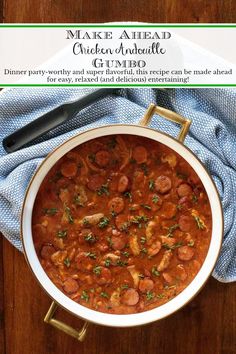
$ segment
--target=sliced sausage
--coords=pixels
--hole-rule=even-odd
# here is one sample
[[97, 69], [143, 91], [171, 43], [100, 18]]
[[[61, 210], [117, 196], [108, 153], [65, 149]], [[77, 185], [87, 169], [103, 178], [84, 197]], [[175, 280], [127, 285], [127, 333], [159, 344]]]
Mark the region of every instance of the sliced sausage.
[[179, 222], [178, 222], [180, 230], [186, 232], [190, 231], [193, 226], [194, 228], [194, 221], [192, 217], [185, 215], [181, 215], [179, 219]]
[[158, 177], [157, 178], [155, 181], [155, 187], [156, 191], [162, 194], [164, 194], [170, 191], [172, 186], [172, 183], [170, 178], [166, 176], [162, 175]]
[[104, 177], [98, 174], [94, 174], [89, 177], [89, 180], [87, 184], [88, 188], [92, 191], [96, 191], [101, 188], [101, 187], [104, 183], [105, 182]]
[[45, 246], [44, 244], [41, 250], [40, 254], [43, 259], [50, 259], [53, 253], [55, 253], [55, 249], [53, 245], [49, 244], [46, 244]]
[[177, 210], [177, 206], [174, 203], [170, 202], [164, 202], [162, 206], [161, 213], [161, 217], [166, 218], [164, 219], [169, 219], [173, 218], [176, 214]]
[[159, 252], [161, 249], [161, 242], [159, 241], [157, 241], [153, 243], [152, 244], [148, 249], [147, 251], [149, 256], [153, 257], [154, 256], [159, 253]]
[[127, 240], [126, 237], [122, 236], [114, 236], [114, 234], [111, 238], [112, 249], [113, 248], [115, 250], [123, 250], [121, 249], [125, 248]]
[[185, 184], [181, 184], [177, 189], [177, 192], [179, 196], [180, 197], [184, 197], [189, 195], [192, 194], [192, 189], [190, 185], [183, 183]]
[[134, 159], [137, 163], [137, 164], [141, 164], [146, 162], [147, 160], [147, 151], [145, 147], [141, 146], [136, 146], [133, 150], [133, 151], [132, 155]]
[[162, 200], [157, 194], [153, 193], [150, 193], [148, 197], [147, 204], [151, 207], [152, 211], [156, 211], [159, 210], [162, 205]]
[[62, 164], [61, 169], [61, 174], [65, 177], [69, 178], [71, 177], [75, 177], [77, 173], [78, 168], [77, 167], [76, 163], [72, 162], [66, 162]]
[[185, 211], [191, 208], [192, 204], [188, 196], [185, 196], [183, 197], [179, 200], [178, 205], [180, 206], [180, 210], [183, 211]]
[[97, 152], [95, 156], [95, 162], [96, 162], [98, 166], [103, 167], [107, 166], [110, 160], [110, 153], [108, 151], [104, 150], [101, 150]]
[[122, 294], [121, 299], [122, 303], [129, 306], [133, 306], [137, 304], [139, 300], [139, 295], [137, 291], [135, 289], [131, 288], [129, 289], [128, 289]]
[[110, 210], [110, 211], [114, 211], [117, 214], [121, 213], [124, 209], [125, 206], [123, 198], [119, 197], [115, 197], [113, 198], [109, 201], [108, 206]]
[[79, 287], [78, 283], [75, 279], [69, 278], [66, 280], [65, 281], [63, 285], [63, 289], [69, 294], [76, 293], [74, 292], [78, 291]]
[[96, 282], [100, 285], [110, 284], [111, 283], [111, 279], [112, 277], [111, 272], [108, 268], [101, 266], [101, 269], [100, 274], [95, 275]]
[[115, 221], [116, 227], [120, 230], [125, 229], [123, 228], [127, 225], [128, 219], [127, 221], [127, 216], [124, 214], [118, 214], [120, 215], [116, 216]]
[[143, 278], [145, 279], [141, 279], [139, 283], [139, 290], [144, 293], [148, 292], [146, 291], [151, 291], [154, 287], [154, 283], [151, 279], [147, 278]]
[[121, 176], [118, 182], [118, 186], [117, 189], [119, 193], [123, 193], [123, 192], [127, 191], [129, 184], [129, 180], [127, 176], [126, 175], [122, 175], [124, 176]]
[[192, 247], [186, 246], [182, 246], [178, 248], [177, 253], [179, 259], [184, 261], [188, 261], [192, 259], [194, 255], [194, 249]]

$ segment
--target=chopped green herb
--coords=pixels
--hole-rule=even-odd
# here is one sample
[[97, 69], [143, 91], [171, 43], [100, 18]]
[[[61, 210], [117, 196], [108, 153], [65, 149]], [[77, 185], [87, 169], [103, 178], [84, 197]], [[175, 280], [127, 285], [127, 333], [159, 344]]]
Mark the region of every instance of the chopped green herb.
[[157, 204], [159, 200], [159, 198], [157, 194], [154, 194], [152, 198], [152, 202], [155, 204]]
[[122, 284], [124, 285], [121, 285], [121, 290], [128, 289], [130, 287], [126, 284]]
[[143, 171], [145, 176], [149, 175], [148, 174], [148, 168], [146, 164], [147, 163], [142, 163], [140, 166], [142, 170]]
[[109, 298], [109, 296], [106, 292], [102, 292], [101, 291], [100, 296], [105, 298]]
[[114, 210], [112, 210], [111, 213], [112, 217], [116, 217], [117, 215], [116, 211], [115, 213]]
[[200, 218], [199, 216], [194, 216], [194, 218], [196, 222], [199, 229], [204, 230], [206, 227], [204, 223]]
[[91, 293], [94, 293], [95, 291], [94, 287], [93, 289], [92, 287], [90, 290]]
[[180, 179], [186, 180], [187, 179], [187, 175], [184, 174], [179, 172], [176, 172], [176, 176]]
[[139, 224], [141, 222], [145, 222], [149, 220], [149, 218], [145, 215], [136, 215], [138, 216], [134, 216], [131, 221], [132, 223]]
[[125, 222], [125, 224], [124, 222], [120, 228], [122, 230], [120, 231], [127, 232], [130, 225], [130, 223], [128, 222]]
[[57, 182], [62, 176], [61, 172], [59, 171], [58, 170], [54, 176], [51, 176], [53, 177], [49, 180], [50, 184], [52, 182]]
[[94, 236], [92, 232], [88, 233], [88, 234], [84, 236], [85, 241], [89, 242], [90, 243], [95, 243], [97, 240], [95, 236]]
[[195, 243], [194, 240], [191, 240], [188, 244], [189, 247], [193, 247]]
[[180, 204], [178, 204], [177, 207], [178, 210], [181, 210], [182, 209], [182, 205]]
[[116, 147], [117, 143], [116, 139], [117, 138], [113, 137], [108, 141], [107, 145], [109, 149], [114, 149]]
[[112, 247], [113, 243], [111, 239], [111, 237], [107, 237], [107, 241], [110, 247]]
[[67, 268], [69, 268], [71, 263], [69, 258], [68, 257], [64, 260], [64, 264], [65, 264]]
[[140, 243], [143, 244], [147, 243], [146, 242], [146, 237], [142, 236], [140, 239]]
[[105, 266], [108, 267], [109, 267], [111, 263], [111, 259], [107, 258], [106, 260], [105, 258]]
[[194, 194], [193, 193], [192, 200], [195, 205], [198, 201], [198, 199], [196, 195]]
[[135, 164], [136, 162], [136, 160], [132, 158], [131, 157], [130, 162], [131, 164]]
[[100, 189], [97, 190], [97, 195], [100, 196], [105, 195], [103, 194], [108, 195], [109, 195], [109, 192], [108, 185], [102, 185]]
[[140, 273], [138, 276], [140, 279], [144, 279], [146, 277], [144, 275]]
[[76, 194], [78, 195], [75, 195], [73, 199], [74, 203], [75, 204], [79, 206], [84, 207], [84, 205], [81, 201], [81, 199], [80, 195]]
[[121, 253], [123, 254], [123, 255], [128, 258], [130, 255], [131, 254], [127, 251], [125, 251]]
[[66, 205], [64, 209], [68, 220], [70, 224], [74, 223], [74, 219], [72, 215], [71, 214], [71, 209], [67, 206]]
[[84, 254], [86, 255], [84, 256], [94, 259], [96, 259], [96, 254], [92, 252], [88, 252]]
[[84, 218], [83, 221], [83, 225], [89, 225], [89, 222], [87, 218]]
[[155, 293], [151, 292], [152, 291], [147, 291], [146, 295], [146, 299], [148, 300], [152, 300], [155, 296]]
[[150, 206], [145, 204], [141, 204], [142, 207], [146, 209], [151, 210], [151, 207]]
[[45, 215], [55, 215], [58, 211], [58, 209], [56, 208], [44, 208], [43, 210]]
[[154, 190], [155, 184], [154, 180], [149, 180], [149, 188], [150, 190]]
[[100, 275], [101, 273], [101, 266], [96, 266], [93, 268], [93, 272], [97, 275]]
[[89, 155], [88, 156], [88, 157], [91, 162], [95, 162], [95, 157], [96, 159], [95, 154], [91, 154]]
[[154, 276], [160, 276], [160, 275], [159, 271], [158, 271], [156, 266], [153, 266], [151, 271]]
[[142, 253], [147, 254], [147, 249], [143, 247], [141, 250]]
[[109, 222], [109, 219], [106, 217], [102, 217], [100, 220], [99, 225], [98, 223], [99, 228], [103, 229], [104, 228], [107, 226], [108, 226]]
[[173, 231], [175, 231], [178, 227], [179, 229], [179, 224], [175, 224], [173, 225], [168, 228], [168, 232], [166, 236], [168, 237], [172, 237], [173, 235]]
[[158, 294], [155, 296], [159, 299], [163, 299], [165, 296], [165, 295], [161, 293], [162, 294]]
[[57, 233], [57, 237], [61, 238], [65, 238], [67, 235], [67, 230], [59, 230]]
[[124, 195], [125, 197], [129, 198], [129, 201], [132, 202], [132, 196], [130, 192], [125, 192]]
[[122, 267], [127, 265], [129, 263], [126, 261], [121, 261], [119, 258], [116, 263], [117, 266], [121, 266]]
[[173, 250], [177, 248], [182, 246], [184, 244], [181, 242], [177, 242], [177, 243], [171, 246], [165, 243], [164, 242], [163, 247], [169, 250]]
[[88, 291], [83, 290], [82, 292], [81, 299], [85, 301], [86, 302], [90, 301], [89, 300], [89, 296], [87, 292]]

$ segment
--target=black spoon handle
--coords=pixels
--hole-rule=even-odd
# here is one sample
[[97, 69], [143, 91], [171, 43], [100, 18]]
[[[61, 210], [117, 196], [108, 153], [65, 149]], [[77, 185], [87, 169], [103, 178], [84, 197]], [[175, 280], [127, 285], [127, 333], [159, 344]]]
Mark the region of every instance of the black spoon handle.
[[60, 106], [40, 117], [14, 132], [10, 135], [4, 138], [2, 143], [4, 148], [7, 152], [14, 152], [21, 148], [28, 143], [39, 137], [63, 123], [72, 118], [78, 112], [94, 102], [110, 94], [117, 92], [119, 90], [116, 88], [104, 88], [95, 91], [87, 95], [76, 101], [64, 104]]

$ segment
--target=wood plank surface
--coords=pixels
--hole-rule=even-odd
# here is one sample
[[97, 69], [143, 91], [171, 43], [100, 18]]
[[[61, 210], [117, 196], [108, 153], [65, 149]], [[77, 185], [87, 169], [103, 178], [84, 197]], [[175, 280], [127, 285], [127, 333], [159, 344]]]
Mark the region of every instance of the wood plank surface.
[[39, 0], [4, 0], [4, 22], [17, 22], [21, 23], [26, 22], [32, 23], [51, 22], [71, 23], [88, 22], [129, 21], [156, 22], [154, 23], [170, 22], [174, 23], [183, 22], [213, 22], [235, 22], [236, 14], [236, 0], [215, 0], [211, 1], [207, 0], [199, 0], [195, 1], [191, 0], [108, 0], [105, 1], [101, 0]]
[[[153, 354], [236, 354], [236, 284], [222, 284], [211, 278], [197, 297], [185, 307], [170, 317], [149, 325], [135, 328], [123, 329], [104, 327], [91, 324], [85, 342], [81, 343], [57, 330], [43, 323], [43, 319], [50, 305], [50, 299], [39, 285], [29, 269], [22, 254], [15, 249], [0, 235], [0, 354], [70, 354], [74, 353], [89, 354]], [[210, 22], [233, 23], [236, 18], [236, 0], [216, 0], [212, 1], [204, 0], [154, 0], [150, 1], [138, 0], [127, 1], [123, 0], [109, 0], [105, 1], [97, 0], [40, 0], [0, 0], [0, 22], [39, 22], [60, 22], [64, 23], [121, 21], [164, 22]], [[79, 329], [83, 322], [61, 309], [55, 316]]]

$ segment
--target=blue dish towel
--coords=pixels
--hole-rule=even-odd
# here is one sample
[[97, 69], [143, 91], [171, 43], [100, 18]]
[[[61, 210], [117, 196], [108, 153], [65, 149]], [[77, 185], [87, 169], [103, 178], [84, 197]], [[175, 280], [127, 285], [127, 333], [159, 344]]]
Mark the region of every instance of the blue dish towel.
[[[19, 223], [23, 199], [28, 184], [34, 172], [47, 154], [69, 137], [93, 127], [115, 123], [123, 123], [136, 124], [143, 115], [148, 105], [152, 102], [175, 111], [192, 120], [190, 132], [184, 143], [200, 158], [212, 175], [220, 194], [224, 210], [225, 225], [223, 245], [213, 276], [221, 282], [230, 282], [236, 280], [236, 157], [236, 91], [229, 89], [168, 89], [163, 91], [150, 88], [141, 88], [137, 89], [122, 89], [119, 94], [106, 97], [80, 112], [72, 120], [50, 132], [28, 147], [8, 155], [0, 144], [0, 230], [7, 239], [21, 251], [22, 247], [19, 232]], [[41, 115], [51, 110], [62, 103], [77, 99], [92, 91], [94, 89], [76, 88], [72, 89], [64, 88], [16, 88], [0, 93], [0, 139], [26, 124]], [[173, 135], [177, 135], [179, 127], [156, 116], [151, 123], [152, 128], [161, 130]]]

